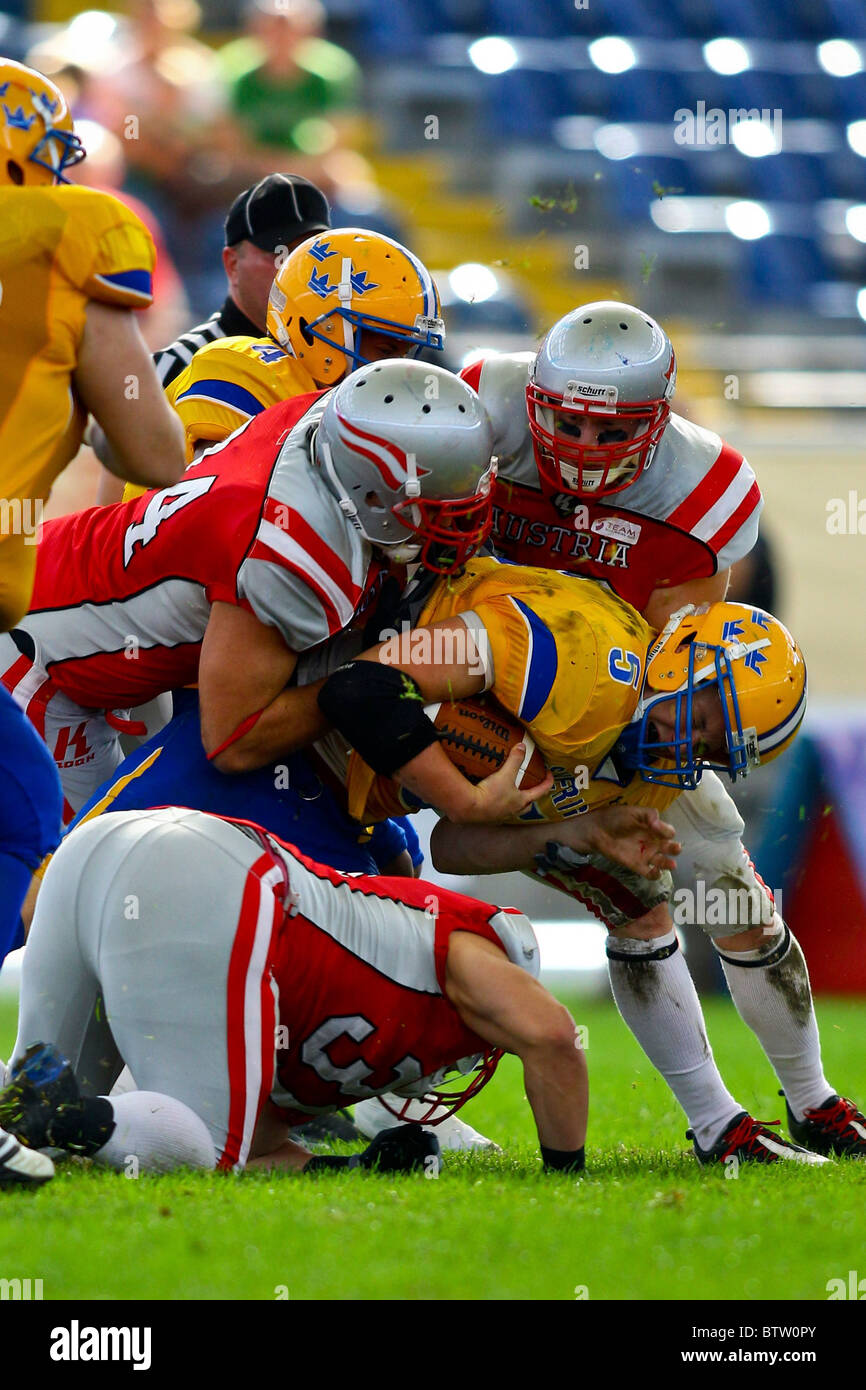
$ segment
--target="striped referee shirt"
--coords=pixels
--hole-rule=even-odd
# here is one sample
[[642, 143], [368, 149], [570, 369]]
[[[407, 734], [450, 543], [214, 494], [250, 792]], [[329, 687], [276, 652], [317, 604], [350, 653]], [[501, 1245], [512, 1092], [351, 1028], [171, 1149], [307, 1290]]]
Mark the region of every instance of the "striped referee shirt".
[[220, 310], [216, 312], [206, 321], [198, 325], [179, 337], [175, 342], [152, 355], [161, 385], [165, 389], [184, 369], [198, 350], [207, 344], [220, 338], [243, 335], [255, 337], [263, 337], [263, 331], [246, 316], [229, 295]]

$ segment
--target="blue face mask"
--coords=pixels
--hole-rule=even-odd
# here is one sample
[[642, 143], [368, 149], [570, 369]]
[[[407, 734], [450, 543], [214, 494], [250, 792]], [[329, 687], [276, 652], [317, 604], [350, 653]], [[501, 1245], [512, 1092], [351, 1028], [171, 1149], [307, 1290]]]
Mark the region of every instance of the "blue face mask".
[[[684, 687], [675, 693], [654, 693], [642, 700], [638, 714], [617, 741], [615, 750], [624, 765], [635, 768], [646, 782], [684, 790], [695, 790], [705, 769], [727, 772], [732, 782], [745, 775], [757, 759], [757, 742], [755, 730], [743, 730], [731, 661], [724, 646], [692, 643], [689, 651], [687, 677]], [[704, 689], [716, 689], [719, 693], [724, 722], [728, 759], [724, 762], [715, 762], [704, 756], [696, 757], [693, 748], [693, 702], [695, 694]], [[650, 737], [653, 711], [661, 702], [673, 700], [676, 736], [668, 740]], [[715, 674], [701, 679], [696, 679], [696, 667], [705, 668], [711, 656]], [[658, 767], [661, 761], [673, 762], [673, 767]]]
[[[329, 309], [317, 319], [305, 325], [303, 331], [345, 355], [352, 365], [352, 371], [369, 364], [371, 360], [363, 355], [362, 342], [364, 331], [390, 338], [401, 344], [412, 343], [412, 348], [407, 357], [416, 358], [425, 348], [440, 351], [444, 350], [444, 322], [440, 319], [421, 320], [421, 326], [411, 329], [397, 322], [346, 308]], [[317, 330], [317, 326], [336, 315], [344, 319], [352, 326], [352, 348], [334, 340]]]

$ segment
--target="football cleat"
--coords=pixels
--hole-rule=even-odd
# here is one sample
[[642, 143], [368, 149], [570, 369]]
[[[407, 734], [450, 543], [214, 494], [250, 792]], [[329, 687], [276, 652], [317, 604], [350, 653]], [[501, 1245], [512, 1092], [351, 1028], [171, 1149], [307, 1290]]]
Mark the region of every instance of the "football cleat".
[[[780, 1161], [790, 1161], [814, 1165], [826, 1163], [828, 1159], [788, 1141], [773, 1133], [767, 1124], [756, 1120], [742, 1111], [728, 1125], [717, 1142], [712, 1148], [705, 1150], [699, 1146], [692, 1130], [687, 1131], [686, 1137], [692, 1140], [695, 1156], [700, 1164], [707, 1166], [717, 1163], [728, 1163], [733, 1157], [739, 1162], [773, 1163]], [[782, 1121], [771, 1121], [769, 1125], [780, 1125]]]
[[79, 1103], [80, 1097], [78, 1087], [71, 1065], [52, 1044], [37, 1042], [28, 1047], [22, 1059], [12, 1066], [10, 1083], [0, 1093], [0, 1126], [15, 1138], [33, 1149], [49, 1147], [51, 1122], [61, 1108]]
[[[436, 1123], [434, 1132], [443, 1151], [465, 1151], [482, 1150], [501, 1152], [501, 1147], [464, 1122], [452, 1115]], [[381, 1132], [394, 1127], [394, 1115], [376, 1097], [354, 1105], [354, 1120], [357, 1128], [364, 1137], [373, 1138]], [[434, 1122], [438, 1117], [437, 1110], [445, 1110], [445, 1106], [431, 1112], [428, 1104], [423, 1101], [413, 1101], [406, 1111], [407, 1118], [411, 1121], [413, 1108], [419, 1116], [429, 1117]], [[401, 1108], [405, 1103], [405, 1097], [387, 1096], [388, 1100]]]
[[50, 1180], [54, 1173], [54, 1165], [50, 1158], [23, 1145], [13, 1136], [0, 1130], [0, 1187], [13, 1186], [38, 1186]]
[[833, 1093], [821, 1106], [807, 1109], [802, 1120], [796, 1119], [786, 1098], [786, 1106], [789, 1132], [798, 1143], [819, 1154], [866, 1158], [866, 1118], [853, 1102]]

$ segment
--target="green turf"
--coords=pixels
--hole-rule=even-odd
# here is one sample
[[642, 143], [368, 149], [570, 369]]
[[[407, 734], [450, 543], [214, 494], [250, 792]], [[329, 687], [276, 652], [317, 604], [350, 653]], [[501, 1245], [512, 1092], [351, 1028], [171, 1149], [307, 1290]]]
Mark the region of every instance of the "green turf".
[[[588, 1028], [592, 1107], [587, 1176], [581, 1181], [541, 1176], [518, 1064], [507, 1058], [494, 1082], [466, 1111], [472, 1123], [508, 1148], [504, 1157], [449, 1156], [438, 1181], [343, 1173], [319, 1179], [253, 1174], [238, 1178], [196, 1174], [134, 1180], [72, 1164], [39, 1192], [0, 1192], [0, 1278], [42, 1278], [44, 1298], [299, 1299], [572, 1299], [584, 1287], [590, 1299], [827, 1299], [826, 1282], [864, 1268], [862, 1214], [866, 1190], [866, 1164], [846, 1161], [819, 1169], [742, 1167], [735, 1181], [718, 1170], [700, 1170], [688, 1155], [683, 1117], [608, 1003], [577, 1001], [572, 1012]], [[706, 1007], [711, 1039], [727, 1082], [746, 1108], [765, 1120], [783, 1115], [774, 1076], [728, 1003], [717, 1001]], [[866, 1008], [852, 1000], [819, 1004], [827, 1074], [841, 1092], [866, 1097]], [[8, 1055], [14, 1025], [13, 1008], [0, 1003], [0, 1055]]]

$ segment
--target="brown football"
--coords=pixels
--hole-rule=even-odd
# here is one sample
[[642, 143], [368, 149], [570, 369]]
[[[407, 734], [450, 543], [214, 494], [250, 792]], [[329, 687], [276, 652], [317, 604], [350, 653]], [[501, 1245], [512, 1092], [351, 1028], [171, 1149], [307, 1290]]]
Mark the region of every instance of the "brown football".
[[492, 697], [480, 696], [426, 706], [426, 713], [440, 732], [441, 745], [451, 760], [466, 777], [476, 782], [496, 771], [502, 765], [511, 749], [521, 741], [525, 743], [527, 752], [516, 781], [517, 786], [531, 787], [542, 781], [546, 774], [545, 762], [528, 730]]

